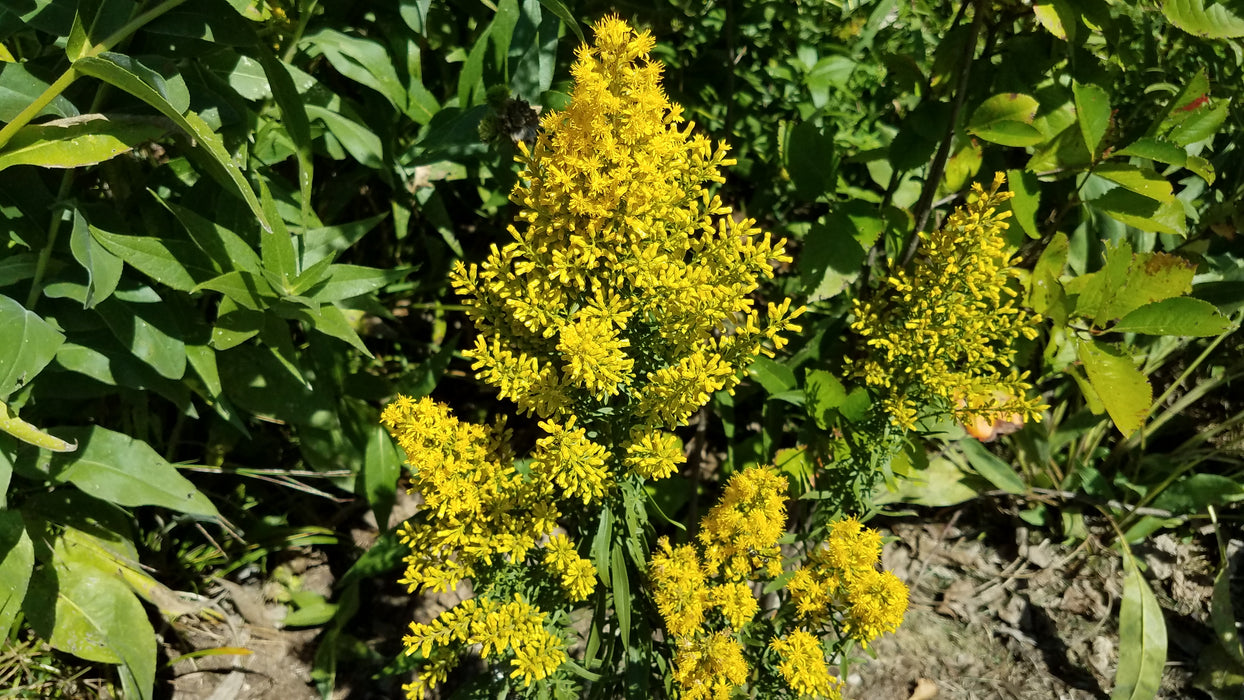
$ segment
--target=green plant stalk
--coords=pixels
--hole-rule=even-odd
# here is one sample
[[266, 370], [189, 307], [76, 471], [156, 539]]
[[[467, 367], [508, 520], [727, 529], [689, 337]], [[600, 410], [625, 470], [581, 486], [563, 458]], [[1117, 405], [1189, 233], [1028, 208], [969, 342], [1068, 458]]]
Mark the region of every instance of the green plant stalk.
[[299, 11], [299, 20], [294, 33], [289, 39], [289, 44], [286, 48], [281, 57], [282, 62], [287, 63], [291, 63], [297, 52], [297, 46], [318, 4], [318, 0], [312, 0], [305, 5], [307, 6]]
[[[72, 65], [47, 88], [44, 92], [25, 108], [11, 121], [0, 130], [0, 150], [6, 145], [16, 133], [33, 119], [54, 99], [66, 90], [78, 76], [76, 69]], [[89, 48], [83, 57], [94, 57], [110, 49], [131, 35], [141, 27], [186, 1], [184, 0], [166, 0], [157, 6], [133, 18], [122, 27], [99, 43]]]
[[33, 310], [41, 295], [43, 288], [43, 280], [55, 246], [64, 216], [62, 208], [59, 203], [63, 201], [68, 194], [73, 178], [73, 170], [67, 170], [63, 176], [56, 197], [45, 243], [39, 254], [25, 305], [28, 310]]

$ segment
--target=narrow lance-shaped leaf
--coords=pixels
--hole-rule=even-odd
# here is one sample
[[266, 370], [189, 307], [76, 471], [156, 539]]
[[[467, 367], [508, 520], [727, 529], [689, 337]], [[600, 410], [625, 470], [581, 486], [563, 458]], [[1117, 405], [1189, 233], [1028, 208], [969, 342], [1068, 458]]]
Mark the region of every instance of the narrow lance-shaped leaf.
[[1162, 610], [1130, 551], [1124, 544], [1122, 550], [1124, 569], [1123, 594], [1119, 617], [1119, 661], [1111, 700], [1150, 700], [1155, 697], [1160, 686], [1167, 653], [1167, 636]]

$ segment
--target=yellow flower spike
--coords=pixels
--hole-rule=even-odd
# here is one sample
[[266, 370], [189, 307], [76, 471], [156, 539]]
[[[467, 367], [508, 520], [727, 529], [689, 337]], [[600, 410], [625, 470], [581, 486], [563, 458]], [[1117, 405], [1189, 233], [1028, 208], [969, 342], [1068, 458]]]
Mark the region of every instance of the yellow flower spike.
[[[925, 405], [951, 414], [961, 422], [970, 424], [981, 418], [991, 424], [997, 417], [1019, 415], [1025, 420], [1039, 421], [1045, 408], [1037, 398], [1028, 398], [1033, 386], [1026, 381], [1007, 379], [1002, 372], [1014, 362], [1017, 338], [1034, 338], [1041, 317], [1018, 307], [1015, 292], [1007, 287], [1016, 276], [1002, 238], [1011, 212], [997, 212], [996, 207], [1013, 195], [1000, 189], [1005, 177], [999, 172], [988, 191], [974, 183], [972, 200], [953, 213], [939, 230], [921, 234], [922, 254], [911, 268], [888, 275], [876, 299], [869, 303], [855, 301], [853, 329], [872, 348], [884, 347], [885, 353], [871, 352], [863, 361], [854, 363], [856, 373], [867, 385], [882, 390], [882, 404], [895, 425], [913, 430]], [[1000, 392], [1011, 398], [1001, 404], [993, 398]]]
[[782, 657], [778, 669], [790, 688], [801, 698], [818, 698], [832, 700], [841, 700], [841, 682], [830, 674], [822, 646], [817, 638], [804, 629], [797, 629], [787, 636], [774, 638], [769, 644]]

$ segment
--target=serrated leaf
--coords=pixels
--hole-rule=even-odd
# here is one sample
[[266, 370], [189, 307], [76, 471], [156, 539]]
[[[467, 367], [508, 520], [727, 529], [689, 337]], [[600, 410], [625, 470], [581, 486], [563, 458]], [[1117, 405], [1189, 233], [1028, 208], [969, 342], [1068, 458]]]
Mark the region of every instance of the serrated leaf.
[[[22, 514], [18, 511], [0, 509], [0, 639], [7, 639], [26, 596], [35, 560], [32, 540], [26, 531]], [[0, 454], [0, 461], [6, 459]]]
[[124, 506], [154, 505], [200, 516], [218, 516], [216, 508], [202, 493], [149, 445], [141, 440], [97, 426], [57, 429], [58, 436], [68, 441], [76, 441], [80, 447], [76, 453], [56, 454], [45, 451], [39, 452], [36, 469], [58, 483], [71, 483], [92, 496]]
[[1162, 610], [1129, 550], [1124, 546], [1122, 552], [1124, 567], [1123, 593], [1119, 616], [1119, 659], [1111, 700], [1150, 700], [1155, 697], [1160, 686], [1167, 653], [1167, 634]]
[[1067, 294], [1076, 296], [1074, 311], [1076, 315], [1086, 317], [1095, 322], [1097, 318], [1105, 316], [1116, 290], [1121, 289], [1125, 283], [1133, 260], [1132, 247], [1125, 239], [1116, 246], [1106, 245], [1105, 260], [1101, 269], [1093, 273], [1081, 275], [1070, 280], [1064, 286]]
[[1175, 297], [1144, 305], [1126, 314], [1110, 330], [1115, 332], [1160, 335], [1205, 337], [1221, 335], [1232, 327], [1230, 319], [1222, 315], [1214, 305], [1200, 299], [1185, 297]]
[[1009, 190], [1014, 194], [1009, 203], [1014, 214], [1014, 219], [1020, 226], [1028, 237], [1034, 239], [1041, 239], [1041, 234], [1035, 218], [1040, 205], [1040, 189], [1039, 182], [1035, 174], [1026, 171], [1014, 170], [1009, 170], [1006, 177]]
[[782, 155], [785, 166], [800, 198], [809, 201], [813, 201], [824, 195], [831, 193], [837, 178], [836, 160], [833, 130], [805, 121], [797, 124], [787, 131]]
[[1120, 187], [1109, 191], [1104, 195], [1088, 202], [1091, 207], [1123, 223], [1148, 232], [1185, 236], [1187, 232], [1185, 211], [1182, 204], [1176, 200], [1161, 202]]
[[1179, 256], [1166, 253], [1140, 253], [1133, 256], [1124, 282], [1112, 279], [1103, 304], [1093, 320], [1099, 327], [1111, 320], [1120, 318], [1145, 305], [1189, 293], [1196, 268], [1195, 263]]
[[1152, 402], [1152, 388], [1147, 379], [1134, 365], [1132, 358], [1116, 347], [1103, 344], [1095, 340], [1088, 341], [1076, 340], [1077, 355], [1085, 370], [1088, 378], [1115, 425], [1125, 437], [1133, 434], [1143, 425], [1149, 414]]
[[1033, 11], [1040, 24], [1048, 31], [1056, 37], [1064, 41], [1074, 40], [1078, 22], [1077, 16], [1066, 0], [1037, 0], [1033, 5]]
[[1175, 198], [1171, 184], [1154, 170], [1124, 163], [1115, 163], [1111, 162], [1101, 164], [1094, 170], [1095, 174], [1119, 185], [1131, 191], [1162, 203], [1172, 202]]
[[1223, 99], [1213, 106], [1204, 106], [1194, 109], [1191, 114], [1168, 133], [1167, 138], [1174, 143], [1185, 146], [1205, 140], [1215, 135], [1226, 120], [1230, 112], [1230, 100]]
[[1004, 93], [988, 98], [974, 111], [967, 125], [967, 131], [985, 140], [1002, 145], [1020, 147], [1034, 145], [1042, 142], [1046, 138], [1032, 124], [1040, 105], [1033, 97], [1020, 93]]
[[6, 296], [0, 295], [0, 338], [5, 339], [0, 344], [0, 400], [7, 398], [12, 392], [28, 383], [49, 363], [64, 340], [62, 333], [18, 302]]
[[1221, 0], [1163, 0], [1162, 11], [1171, 23], [1189, 33], [1204, 38], [1224, 38], [1244, 36], [1244, 7], [1236, 2], [1225, 2]]
[[969, 463], [978, 473], [996, 487], [1008, 493], [1015, 494], [1021, 494], [1026, 492], [1026, 486], [1011, 466], [1007, 464], [990, 452], [979, 442], [972, 438], [967, 438], [958, 443]]
[[1206, 180], [1207, 184], [1213, 184], [1216, 178], [1215, 172], [1211, 164], [1201, 156], [1189, 156], [1184, 148], [1169, 141], [1150, 137], [1143, 137], [1114, 153], [1118, 156], [1135, 156], [1178, 167], [1184, 167]]
[[1069, 240], [1065, 233], [1059, 232], [1049, 242], [1034, 267], [1031, 277], [1031, 287], [1029, 291], [1028, 304], [1031, 308], [1044, 316], [1054, 319], [1055, 324], [1061, 324], [1066, 318], [1068, 312], [1065, 292], [1060, 280], [1067, 263], [1069, 252]]

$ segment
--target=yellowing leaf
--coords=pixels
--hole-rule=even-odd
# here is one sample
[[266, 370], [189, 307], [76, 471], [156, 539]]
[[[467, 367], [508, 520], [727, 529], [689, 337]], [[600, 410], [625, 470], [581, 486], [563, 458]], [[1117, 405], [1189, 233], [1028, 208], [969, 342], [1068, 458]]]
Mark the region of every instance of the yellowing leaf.
[[1132, 359], [1117, 348], [1094, 340], [1077, 340], [1077, 356], [1083, 365], [1090, 382], [1114, 423], [1124, 436], [1130, 436], [1143, 425], [1148, 416], [1152, 402], [1152, 389], [1147, 379], [1134, 365]]

